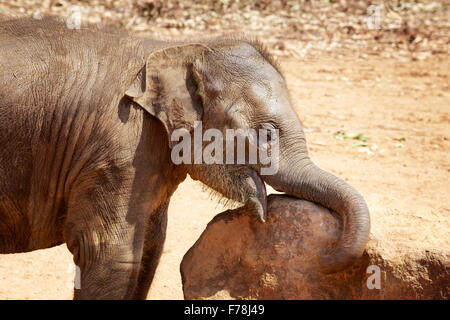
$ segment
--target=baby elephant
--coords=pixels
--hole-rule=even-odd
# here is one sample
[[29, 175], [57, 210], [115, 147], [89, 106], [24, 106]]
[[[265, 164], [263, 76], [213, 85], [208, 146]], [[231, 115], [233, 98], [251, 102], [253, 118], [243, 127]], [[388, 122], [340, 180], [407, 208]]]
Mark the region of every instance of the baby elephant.
[[[292, 107], [284, 78], [278, 66], [259, 43], [243, 39], [222, 39], [192, 43], [164, 42], [134, 37], [123, 32], [110, 33], [90, 28], [73, 30], [54, 19], [14, 19], [0, 23], [0, 253], [26, 252], [66, 243], [80, 271], [80, 288], [74, 291], [75, 299], [142, 299], [146, 297], [158, 263], [165, 237], [168, 205], [172, 194], [188, 174], [227, 198], [239, 203], [260, 220], [266, 220], [267, 202], [265, 183], [287, 194], [319, 203], [343, 216], [344, 225], [337, 243], [316, 266], [320, 272], [333, 272], [351, 265], [363, 252], [369, 232], [369, 213], [362, 196], [342, 180], [316, 167], [309, 159], [301, 123]], [[258, 154], [271, 154], [269, 166], [265, 156], [249, 162], [250, 154], [245, 154], [244, 161], [235, 160], [234, 156], [225, 162], [220, 159], [220, 148], [214, 148], [214, 161], [200, 153], [194, 152], [194, 160], [184, 148], [180, 157], [178, 141], [196, 134], [201, 127], [219, 136], [231, 131], [262, 130], [273, 132], [257, 145]], [[206, 132], [203, 140], [189, 139], [196, 147], [207, 145]], [[267, 171], [268, 166], [276, 169]]]

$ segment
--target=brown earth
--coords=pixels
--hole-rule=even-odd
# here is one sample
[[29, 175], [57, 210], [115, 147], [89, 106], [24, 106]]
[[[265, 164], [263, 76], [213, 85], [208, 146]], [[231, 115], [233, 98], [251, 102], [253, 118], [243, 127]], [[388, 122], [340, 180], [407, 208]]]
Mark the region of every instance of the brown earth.
[[[392, 244], [391, 252], [394, 256], [398, 245], [424, 249], [443, 246], [449, 247], [450, 231], [450, 57], [444, 54], [435, 54], [424, 60], [388, 59], [375, 55], [369, 55], [364, 58], [356, 57], [350, 53], [339, 57], [323, 55], [301, 59], [295, 58], [281, 58], [281, 65], [284, 70], [297, 111], [305, 126], [311, 157], [320, 167], [344, 178], [363, 194], [371, 211], [372, 219], [372, 234]], [[185, 252], [193, 245], [209, 221], [224, 208], [214, 202], [198, 183], [188, 179], [179, 187], [170, 205], [168, 235], [163, 254], [154, 283], [149, 294], [148, 299], [183, 299], [179, 266]], [[68, 299], [72, 298], [71, 283], [74, 274], [71, 268], [71, 257], [63, 244], [58, 247], [24, 254], [0, 255], [0, 299]], [[425, 232], [415, 232], [420, 228], [430, 228]], [[385, 232], [384, 225], [390, 225], [389, 233]]]

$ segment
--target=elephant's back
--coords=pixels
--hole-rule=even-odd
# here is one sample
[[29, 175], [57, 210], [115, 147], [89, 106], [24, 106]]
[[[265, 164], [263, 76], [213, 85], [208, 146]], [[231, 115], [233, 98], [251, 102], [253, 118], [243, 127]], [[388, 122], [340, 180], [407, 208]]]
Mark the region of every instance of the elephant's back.
[[33, 106], [38, 105], [51, 105], [70, 102], [79, 98], [83, 99], [80, 103], [106, 104], [124, 92], [144, 63], [144, 54], [140, 42], [127, 37], [120, 33], [116, 34], [94, 29], [70, 29], [63, 23], [54, 19], [35, 20], [27, 18], [0, 22], [0, 105], [21, 103]]

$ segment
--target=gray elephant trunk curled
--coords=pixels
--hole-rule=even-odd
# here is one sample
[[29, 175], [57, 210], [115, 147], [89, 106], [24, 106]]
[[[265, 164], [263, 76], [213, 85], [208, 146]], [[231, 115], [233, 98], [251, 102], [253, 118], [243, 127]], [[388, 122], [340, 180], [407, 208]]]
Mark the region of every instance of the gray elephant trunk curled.
[[362, 196], [348, 184], [344, 181], [329, 173], [319, 168], [307, 157], [303, 157], [297, 154], [288, 160], [283, 161], [278, 174], [273, 176], [268, 176], [264, 179], [277, 190], [299, 198], [308, 200], [322, 205], [336, 212], [342, 217], [343, 225], [343, 229], [341, 237], [336, 246], [321, 259], [319, 267], [322, 272], [328, 273], [340, 271], [351, 265], [358, 258], [362, 255], [368, 238], [370, 227], [370, 220], [368, 208]]

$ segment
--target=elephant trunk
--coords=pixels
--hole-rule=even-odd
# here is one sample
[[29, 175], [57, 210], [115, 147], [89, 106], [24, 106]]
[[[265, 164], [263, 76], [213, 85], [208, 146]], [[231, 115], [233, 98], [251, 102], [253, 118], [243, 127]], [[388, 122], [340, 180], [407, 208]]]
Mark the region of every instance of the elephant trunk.
[[348, 184], [344, 181], [327, 172], [320, 169], [311, 161], [306, 154], [298, 154], [290, 159], [283, 160], [280, 164], [278, 173], [272, 176], [265, 176], [264, 180], [277, 190], [299, 198], [305, 199], [319, 204], [338, 213], [342, 217], [343, 225], [343, 231], [339, 241], [335, 247], [321, 259], [319, 268], [325, 273], [330, 273], [339, 271], [344, 269], [353, 263], [362, 255], [368, 238], [370, 227], [370, 220], [368, 208], [362, 196]]

